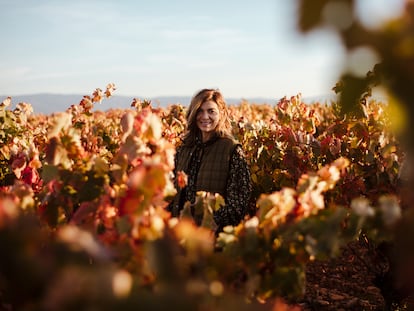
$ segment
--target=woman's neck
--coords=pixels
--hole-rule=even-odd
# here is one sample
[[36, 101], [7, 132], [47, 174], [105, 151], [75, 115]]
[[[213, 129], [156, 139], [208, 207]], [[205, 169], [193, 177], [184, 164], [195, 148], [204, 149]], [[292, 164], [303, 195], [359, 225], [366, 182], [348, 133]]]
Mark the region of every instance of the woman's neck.
[[202, 133], [202, 135], [201, 139], [203, 143], [204, 143], [210, 140], [212, 137], [213, 136], [212, 133]]
[[217, 133], [215, 132], [212, 132], [208, 133], [199, 133], [197, 136], [196, 141], [197, 141], [203, 144], [207, 143], [211, 141], [214, 141], [217, 137]]

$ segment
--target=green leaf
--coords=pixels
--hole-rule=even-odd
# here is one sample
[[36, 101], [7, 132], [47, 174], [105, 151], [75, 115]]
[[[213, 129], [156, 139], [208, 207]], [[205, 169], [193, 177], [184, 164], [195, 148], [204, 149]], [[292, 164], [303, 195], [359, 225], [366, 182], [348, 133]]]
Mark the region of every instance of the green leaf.
[[43, 164], [41, 176], [44, 182], [47, 183], [59, 177], [59, 170], [57, 166], [51, 165], [45, 164], [44, 166]]

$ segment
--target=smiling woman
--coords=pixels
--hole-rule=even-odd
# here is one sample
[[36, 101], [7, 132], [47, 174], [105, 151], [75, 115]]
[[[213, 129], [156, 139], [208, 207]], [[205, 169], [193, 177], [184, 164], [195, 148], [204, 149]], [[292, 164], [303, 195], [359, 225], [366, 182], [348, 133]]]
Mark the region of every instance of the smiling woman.
[[[203, 89], [193, 97], [187, 112], [187, 129], [182, 140], [182, 144], [177, 149], [174, 172], [177, 195], [168, 207], [173, 217], [179, 217], [185, 202], [195, 203], [196, 193], [202, 191], [221, 194], [225, 200], [225, 206], [214, 212], [214, 219], [218, 227], [217, 232], [227, 225], [237, 225], [243, 218], [247, 214], [251, 190], [250, 172], [241, 147], [234, 139], [231, 133], [231, 126], [226, 104], [221, 93], [215, 89]], [[178, 176], [184, 172], [188, 178], [187, 184], [183, 187], [179, 187]]]
[[220, 113], [217, 104], [213, 101], [205, 101], [200, 107], [197, 112], [197, 126], [200, 130], [202, 135], [202, 141], [205, 142], [209, 140], [214, 131], [218, 124], [220, 119]]

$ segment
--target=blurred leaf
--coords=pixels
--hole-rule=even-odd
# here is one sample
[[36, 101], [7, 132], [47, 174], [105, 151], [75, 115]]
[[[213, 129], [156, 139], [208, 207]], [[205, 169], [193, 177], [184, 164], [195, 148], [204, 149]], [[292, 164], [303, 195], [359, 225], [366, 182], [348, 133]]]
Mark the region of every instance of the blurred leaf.
[[361, 101], [362, 95], [366, 92], [368, 88], [368, 84], [365, 78], [361, 78], [357, 77], [347, 74], [343, 75], [340, 84], [335, 87], [335, 92], [340, 93], [340, 106], [342, 115], [350, 114], [354, 116], [362, 117], [364, 116], [364, 112], [361, 106]]
[[317, 26], [322, 23], [322, 11], [326, 4], [330, 0], [299, 0], [299, 9], [298, 18], [299, 30], [303, 32], [307, 32], [311, 30]]
[[393, 131], [398, 135], [402, 134], [405, 129], [407, 128], [408, 124], [408, 112], [407, 110], [401, 102], [394, 97], [390, 97], [388, 103], [386, 107], [386, 112], [390, 119], [390, 124], [392, 132]]
[[44, 166], [43, 164], [41, 176], [44, 182], [47, 183], [59, 177], [59, 168], [54, 165], [49, 165], [45, 164]]

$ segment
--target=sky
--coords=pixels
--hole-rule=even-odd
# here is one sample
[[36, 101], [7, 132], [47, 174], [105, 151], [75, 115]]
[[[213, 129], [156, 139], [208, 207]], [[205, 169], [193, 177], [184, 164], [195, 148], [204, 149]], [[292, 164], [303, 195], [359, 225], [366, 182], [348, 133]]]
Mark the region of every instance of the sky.
[[[225, 97], [246, 98], [258, 97], [279, 98], [300, 93], [305, 97], [317, 96], [330, 93], [337, 80], [345, 58], [345, 52], [337, 37], [328, 31], [313, 32], [305, 36], [298, 32], [296, 26], [296, 0], [211, 0], [207, 1], [191, 0], [70, 0], [0, 0], [0, 95], [7, 96], [40, 93], [71, 94], [89, 94], [98, 87], [104, 89], [108, 83], [116, 83], [116, 94], [149, 98], [159, 96], [190, 96], [202, 88], [219, 88]], [[403, 0], [358, 0], [359, 15], [366, 25], [374, 28], [383, 21], [401, 13]]]

